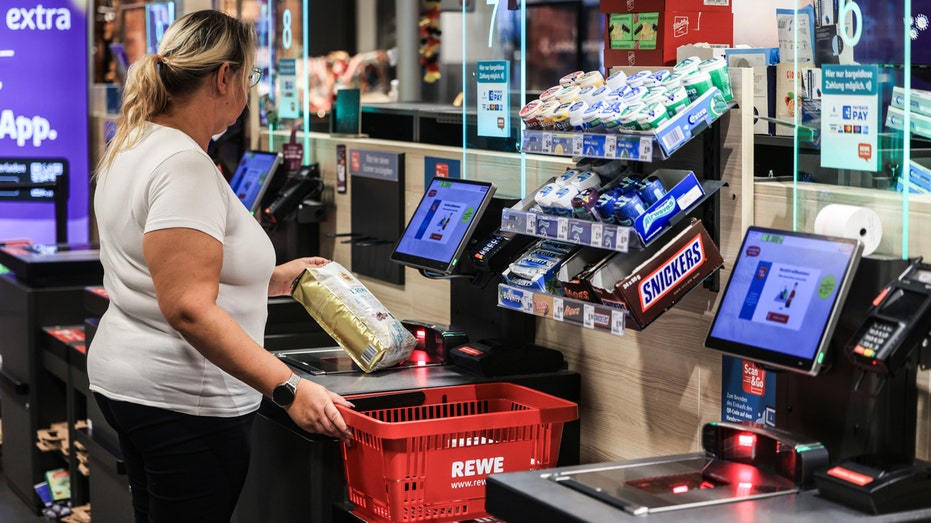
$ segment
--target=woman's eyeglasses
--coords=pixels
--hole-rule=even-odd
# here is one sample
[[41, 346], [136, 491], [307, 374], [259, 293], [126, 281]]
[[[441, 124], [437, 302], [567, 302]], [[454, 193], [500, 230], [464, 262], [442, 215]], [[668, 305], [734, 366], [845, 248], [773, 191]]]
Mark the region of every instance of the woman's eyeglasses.
[[263, 71], [259, 68], [253, 68], [249, 74], [248, 81], [249, 79], [249, 83], [250, 89], [254, 87], [259, 83], [263, 76]]

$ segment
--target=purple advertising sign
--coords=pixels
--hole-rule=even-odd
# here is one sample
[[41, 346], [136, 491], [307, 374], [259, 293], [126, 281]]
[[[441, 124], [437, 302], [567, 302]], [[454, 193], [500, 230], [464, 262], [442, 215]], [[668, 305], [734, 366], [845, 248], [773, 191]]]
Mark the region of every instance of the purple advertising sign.
[[4, 0], [0, 6], [0, 240], [29, 239], [38, 243], [56, 242], [55, 209], [50, 189], [3, 189], [3, 183], [47, 183], [59, 176], [68, 176], [67, 238], [69, 242], [87, 242], [89, 232], [89, 170], [88, 75], [89, 45], [86, 0]]

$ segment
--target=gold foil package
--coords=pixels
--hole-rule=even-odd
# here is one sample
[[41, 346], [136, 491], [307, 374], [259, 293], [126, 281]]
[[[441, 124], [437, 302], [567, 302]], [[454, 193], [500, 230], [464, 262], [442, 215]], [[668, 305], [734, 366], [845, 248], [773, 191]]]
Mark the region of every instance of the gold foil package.
[[417, 340], [379, 301], [353, 274], [336, 262], [332, 261], [321, 267], [307, 268], [292, 285], [292, 295], [336, 342], [345, 350], [356, 364], [366, 373], [392, 366], [409, 358]]

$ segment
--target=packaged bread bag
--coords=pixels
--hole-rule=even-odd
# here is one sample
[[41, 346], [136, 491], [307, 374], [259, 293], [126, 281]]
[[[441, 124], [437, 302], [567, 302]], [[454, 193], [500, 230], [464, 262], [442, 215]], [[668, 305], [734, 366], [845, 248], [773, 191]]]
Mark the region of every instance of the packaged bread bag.
[[392, 366], [408, 359], [416, 343], [416, 339], [379, 301], [355, 276], [338, 263], [332, 261], [322, 266], [308, 268], [292, 283], [292, 295], [336, 342], [345, 350], [356, 364], [366, 373]]

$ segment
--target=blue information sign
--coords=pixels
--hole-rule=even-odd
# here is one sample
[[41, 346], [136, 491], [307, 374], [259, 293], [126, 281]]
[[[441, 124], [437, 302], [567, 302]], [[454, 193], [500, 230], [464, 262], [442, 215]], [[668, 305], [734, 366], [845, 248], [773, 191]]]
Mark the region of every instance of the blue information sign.
[[477, 65], [477, 105], [478, 135], [482, 136], [507, 138], [510, 134], [509, 81], [509, 61], [479, 61]]
[[770, 426], [775, 426], [775, 420], [776, 376], [761, 368], [751, 361], [725, 355], [722, 359], [722, 390], [721, 417], [722, 421], [735, 422], [746, 421], [760, 423]]
[[278, 114], [280, 118], [294, 119], [300, 117], [300, 111], [298, 94], [297, 89], [297, 69], [296, 60], [292, 58], [280, 58], [278, 65], [279, 87], [279, 94]]
[[882, 130], [879, 85], [880, 70], [878, 65], [836, 65], [824, 64], [822, 75], [823, 86], [821, 131], [822, 135], [822, 146], [821, 163], [823, 167], [877, 172], [880, 168], [879, 134]]

